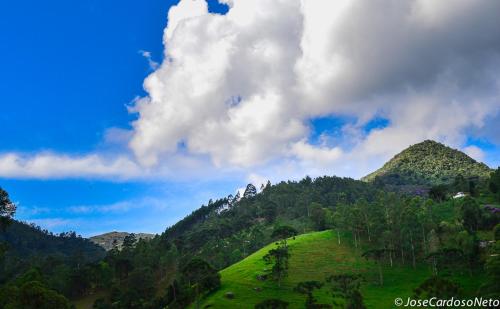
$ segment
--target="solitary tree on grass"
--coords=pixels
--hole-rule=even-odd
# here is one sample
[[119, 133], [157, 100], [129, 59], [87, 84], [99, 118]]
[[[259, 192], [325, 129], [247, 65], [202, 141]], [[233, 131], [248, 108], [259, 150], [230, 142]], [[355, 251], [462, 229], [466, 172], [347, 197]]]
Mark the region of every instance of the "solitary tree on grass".
[[297, 230], [292, 227], [288, 226], [278, 226], [273, 232], [271, 236], [271, 237], [280, 239], [285, 247], [287, 247], [287, 238], [289, 238], [297, 235], [298, 234]]
[[269, 274], [272, 278], [278, 282], [278, 285], [280, 288], [282, 280], [288, 275], [288, 262], [290, 255], [287, 247], [283, 245], [279, 245], [278, 247], [269, 251], [263, 258], [266, 264], [272, 265], [270, 271], [269, 269]]

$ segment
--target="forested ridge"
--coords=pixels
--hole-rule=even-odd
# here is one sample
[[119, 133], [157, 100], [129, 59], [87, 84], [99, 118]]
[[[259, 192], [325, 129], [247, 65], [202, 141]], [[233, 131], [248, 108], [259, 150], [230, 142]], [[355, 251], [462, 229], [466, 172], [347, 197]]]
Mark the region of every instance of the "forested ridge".
[[486, 165], [473, 159], [462, 152], [431, 140], [426, 141], [413, 145], [398, 154], [386, 163], [378, 170], [362, 178], [362, 180], [392, 185], [417, 185], [428, 186], [451, 183], [459, 175], [465, 178], [487, 178], [492, 170]]
[[[377, 265], [398, 265], [411, 269], [430, 269], [430, 278], [414, 289], [420, 293], [436, 293], [460, 285], [447, 275], [457, 270], [480, 278], [481, 284], [468, 294], [496, 297], [500, 295], [499, 237], [500, 169], [486, 176], [481, 170], [479, 175], [458, 174], [450, 181], [430, 185], [429, 195], [417, 196], [389, 190], [387, 184], [327, 176], [263, 185], [259, 190], [249, 183], [243, 196], [232, 196], [209, 202], [149, 241], [139, 240], [133, 234], [126, 237], [121, 250], [116, 246], [97, 262], [61, 265], [60, 277], [76, 285], [69, 288], [55, 284], [54, 273], [36, 264], [5, 279], [0, 297], [0, 306], [19, 305], [23, 300], [22, 295], [36, 291], [50, 300], [59, 297], [74, 299], [96, 294], [102, 295], [95, 301], [94, 308], [184, 308], [201, 300], [220, 288], [221, 278], [218, 271], [239, 261], [273, 241], [278, 241], [278, 247], [265, 255], [268, 271], [261, 279], [279, 287], [282, 280], [286, 280], [288, 260], [294, 252], [288, 250], [286, 239], [291, 236], [315, 231], [332, 230], [337, 237], [331, 240], [352, 247], [358, 256]], [[359, 273], [334, 274], [327, 282], [318, 277], [317, 283], [300, 283], [293, 292], [305, 296], [305, 306], [314, 307], [313, 291], [325, 285], [336, 286], [339, 280], [348, 280], [350, 289], [334, 293], [336, 301], [351, 308], [363, 308], [363, 296], [359, 289], [363, 284]], [[279, 299], [265, 301], [260, 308], [271, 308], [269, 304], [282, 304]], [[67, 302], [53, 300], [58, 303], [49, 308], [68, 308]], [[467, 194], [466, 198], [454, 199], [454, 194], [460, 190]], [[382, 270], [376, 280], [383, 286], [384, 276]], [[22, 304], [27, 308], [35, 308], [33, 304]]]
[[35, 225], [16, 221], [12, 221], [2, 234], [0, 234], [0, 242], [7, 243], [8, 246], [3, 257], [2, 270], [0, 274], [0, 283], [14, 274], [25, 271], [34, 265], [38, 265], [42, 267], [45, 263], [49, 263], [47, 259], [51, 258], [52, 267], [60, 261], [62, 263], [77, 263], [84, 264], [97, 261], [101, 259], [105, 256], [105, 251], [100, 247], [88, 240], [79, 236], [74, 232], [68, 232], [55, 235]]

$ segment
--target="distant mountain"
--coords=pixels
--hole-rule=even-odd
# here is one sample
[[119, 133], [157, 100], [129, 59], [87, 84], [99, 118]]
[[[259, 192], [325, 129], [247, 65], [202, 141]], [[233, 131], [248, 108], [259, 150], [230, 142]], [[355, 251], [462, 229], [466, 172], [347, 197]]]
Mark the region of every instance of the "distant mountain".
[[[89, 240], [107, 250], [111, 250], [113, 247], [113, 242], [116, 240], [119, 249], [122, 247], [123, 241], [125, 237], [131, 234], [126, 232], [118, 232], [114, 231], [107, 233], [103, 234], [94, 236], [89, 238]], [[137, 240], [142, 239], [148, 240], [153, 238], [156, 235], [145, 233], [135, 233]]]
[[451, 183], [459, 174], [465, 178], [483, 178], [488, 177], [492, 170], [488, 166], [483, 163], [478, 162], [459, 150], [453, 149], [440, 143], [429, 140], [413, 145], [404, 150], [398, 154], [389, 161], [381, 168], [361, 179], [365, 181], [381, 183], [387, 185], [418, 185], [427, 186]]

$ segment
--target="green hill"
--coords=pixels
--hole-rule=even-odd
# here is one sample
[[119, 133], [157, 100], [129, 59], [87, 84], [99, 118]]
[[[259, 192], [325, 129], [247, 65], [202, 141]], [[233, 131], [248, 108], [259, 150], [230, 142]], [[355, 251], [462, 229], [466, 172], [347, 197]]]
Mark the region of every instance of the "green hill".
[[376, 171], [362, 178], [362, 180], [369, 182], [378, 182], [391, 185], [433, 185], [450, 183], [454, 180], [456, 176], [460, 175], [466, 178], [477, 177], [482, 178], [489, 177], [491, 170], [488, 166], [473, 159], [462, 152], [431, 140], [426, 141], [413, 145], [398, 154]]
[[57, 235], [53, 234], [34, 225], [30, 225], [20, 221], [12, 220], [12, 223], [6, 227], [5, 231], [0, 231], [0, 244], [5, 244], [7, 249], [2, 259], [0, 259], [0, 284], [23, 273], [33, 266], [42, 267], [46, 267], [50, 269], [59, 264], [66, 265], [71, 265], [77, 263], [86, 263], [98, 261], [105, 256], [105, 250], [99, 246], [86, 239], [76, 235], [74, 232], [64, 233]]
[[[415, 270], [408, 266], [395, 265], [391, 268], [388, 264], [383, 266], [384, 280], [384, 287], [379, 286], [377, 280], [378, 272], [375, 264], [361, 257], [361, 251], [350, 246], [349, 239], [346, 235], [341, 235], [342, 245], [338, 244], [337, 234], [332, 231], [324, 231], [299, 235], [293, 240], [289, 239], [290, 256], [289, 275], [280, 288], [274, 281], [257, 281], [257, 276], [267, 267], [262, 258], [275, 244], [268, 245], [241, 261], [221, 271], [222, 286], [219, 290], [205, 299], [202, 304], [201, 308], [253, 308], [256, 303], [273, 297], [290, 302], [289, 308], [304, 308], [305, 296], [293, 291], [298, 282], [310, 280], [324, 281], [328, 275], [345, 273], [362, 275], [364, 279], [361, 289], [367, 308], [392, 308], [395, 298], [400, 297], [404, 298], [413, 295], [413, 289], [431, 275], [431, 270], [427, 264], [419, 264]], [[456, 272], [453, 276], [453, 280], [460, 283], [467, 295], [472, 295], [480, 284], [482, 277], [470, 277], [464, 269], [464, 273]], [[331, 304], [332, 298], [327, 286], [315, 291], [315, 296], [319, 302]], [[234, 293], [234, 299], [229, 299], [224, 295], [229, 292]]]

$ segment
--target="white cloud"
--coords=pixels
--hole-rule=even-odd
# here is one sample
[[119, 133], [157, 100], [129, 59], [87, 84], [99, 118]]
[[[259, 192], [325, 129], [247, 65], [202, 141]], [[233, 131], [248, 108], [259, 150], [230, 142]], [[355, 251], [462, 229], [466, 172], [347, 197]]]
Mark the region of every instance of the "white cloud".
[[52, 229], [70, 225], [70, 226], [74, 226], [79, 223], [79, 220], [70, 219], [62, 218], [43, 218], [39, 219], [32, 219], [28, 221], [32, 223], [33, 223], [45, 229], [49, 229], [52, 230]]
[[[225, 0], [232, 7], [226, 15], [209, 14], [206, 2], [201, 0], [182, 0], [170, 9], [163, 39], [165, 47], [163, 63], [143, 82], [148, 96], [137, 99], [130, 111], [138, 115], [131, 131], [111, 129], [105, 135], [105, 143], [120, 144], [127, 142], [135, 157], [98, 155], [70, 156], [55, 154], [22, 155], [14, 153], [0, 154], [0, 177], [36, 177], [40, 178], [91, 177], [118, 179], [149, 177], [212, 177], [229, 173], [247, 173], [249, 179], [268, 179], [275, 180], [327, 174], [361, 177], [404, 148], [424, 139], [434, 139], [463, 149], [469, 134], [498, 143], [500, 100], [500, 36], [499, 1], [440, 0], [380, 1], [345, 0]], [[330, 116], [356, 119], [340, 130], [342, 137], [322, 136], [320, 144], [309, 142], [311, 118]], [[374, 117], [387, 118], [387, 127], [367, 131], [364, 127]], [[477, 149], [465, 148], [477, 158], [483, 158]], [[151, 61], [151, 53], [143, 51], [145, 57]]]
[[106, 130], [104, 134], [104, 143], [107, 144], [115, 144], [119, 145], [121, 144], [125, 144], [129, 141], [132, 132], [129, 130], [124, 129], [115, 127], [111, 127]]
[[139, 52], [148, 62], [148, 64], [151, 70], [154, 70], [158, 68], [159, 64], [159, 63], [153, 60], [151, 52], [143, 50], [140, 50]]
[[471, 157], [477, 161], [483, 161], [485, 156], [484, 152], [479, 148], [479, 147], [471, 145], [473, 146], [468, 146], [463, 149], [464, 152]]
[[95, 205], [81, 205], [71, 206], [67, 208], [70, 213], [77, 214], [100, 213], [118, 213], [122, 214], [131, 210], [137, 209], [160, 210], [164, 210], [168, 208], [168, 206], [164, 199], [148, 197], [145, 198], [130, 200], [119, 201], [114, 203], [109, 204]]
[[182, 1], [177, 5], [171, 7], [168, 13], [168, 26], [164, 32], [164, 40], [165, 42], [169, 41], [172, 37], [176, 29], [181, 26], [182, 23], [192, 18], [199, 17], [205, 15], [208, 10], [208, 6], [206, 1], [202, 0], [189, 0], [187, 1]]
[[314, 162], [315, 166], [317, 164], [321, 166], [327, 166], [338, 160], [343, 154], [341, 149], [337, 147], [330, 148], [323, 146], [314, 146], [310, 144], [303, 140], [293, 145], [292, 153], [296, 156], [299, 160], [304, 161]]
[[[153, 166], [180, 152], [187, 156], [208, 156], [215, 166], [251, 168], [281, 166], [282, 173], [311, 172], [334, 170], [342, 174], [357, 176], [409, 145], [427, 138], [440, 140], [456, 147], [464, 145], [468, 130], [486, 127], [485, 118], [499, 112], [500, 68], [500, 39], [495, 29], [500, 29], [500, 21], [494, 12], [500, 11], [500, 3], [491, 1], [357, 1], [279, 0], [231, 1], [231, 10], [225, 15], [209, 14], [204, 1], [183, 0], [169, 11], [170, 20], [164, 36], [165, 60], [159, 68], [145, 80], [144, 86], [149, 95], [136, 103], [135, 110], [140, 116], [135, 122], [130, 146], [140, 163], [146, 166]], [[314, 145], [306, 142], [311, 130], [307, 124], [310, 118], [329, 116], [354, 116], [360, 123], [349, 129], [352, 149], [346, 150], [337, 145]], [[389, 126], [367, 133], [361, 126], [373, 117], [381, 115], [389, 120]]]
[[[222, 167], [218, 168], [214, 167], [205, 157], [179, 153], [164, 159], [160, 165], [149, 168], [141, 165], [127, 154], [123, 155], [112, 152], [95, 153], [84, 155], [71, 155], [48, 152], [29, 154], [11, 152], [0, 154], [0, 178], [25, 179], [104, 179], [112, 181], [143, 180], [163, 180], [167, 179], [181, 182], [197, 179], [207, 179], [216, 180], [241, 175], [242, 170]], [[122, 136], [119, 132], [120, 138], [112, 142], [120, 143]]]
[[117, 179], [140, 178], [147, 172], [127, 157], [115, 157], [107, 159], [94, 154], [82, 156], [70, 156], [48, 153], [38, 154], [31, 156], [20, 155], [15, 153], [0, 154], [0, 177], [9, 178], [40, 178], [44, 179], [65, 178], [104, 178]]

